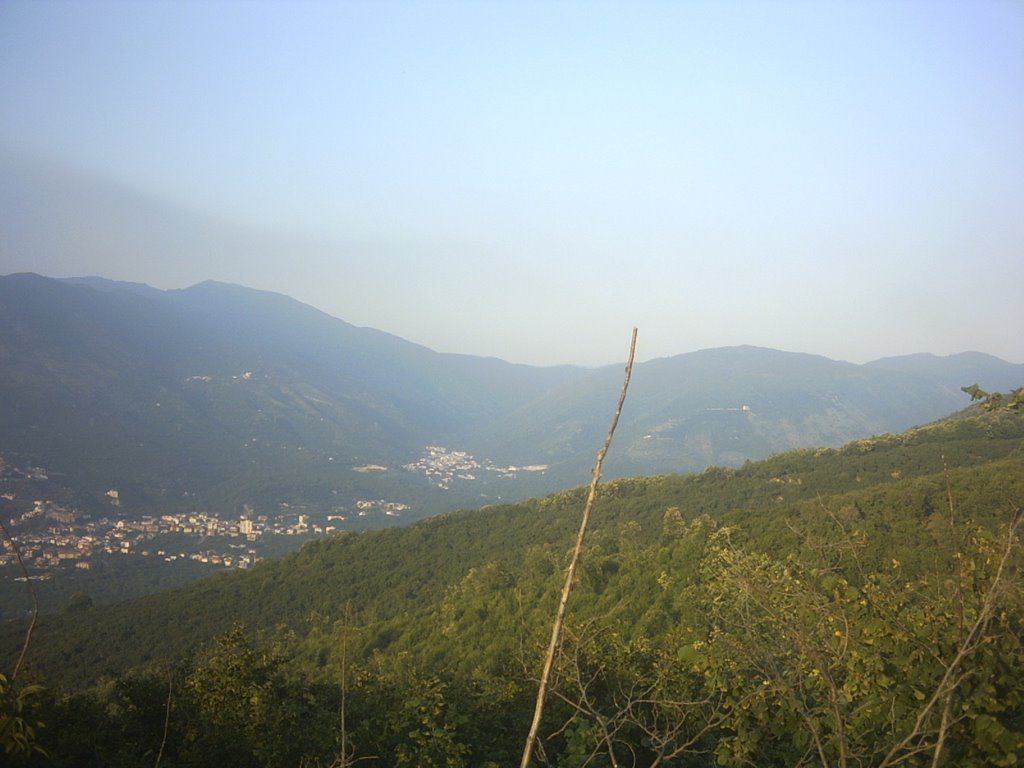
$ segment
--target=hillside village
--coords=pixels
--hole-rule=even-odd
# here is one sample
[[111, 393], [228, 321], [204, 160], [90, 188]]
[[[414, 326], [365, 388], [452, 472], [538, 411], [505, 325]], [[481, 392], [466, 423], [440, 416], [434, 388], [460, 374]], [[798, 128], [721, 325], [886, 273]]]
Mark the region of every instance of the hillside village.
[[549, 467], [541, 464], [522, 466], [499, 466], [488, 460], [480, 462], [471, 454], [463, 450], [451, 450], [443, 446], [427, 445], [419, 459], [414, 462], [404, 464], [403, 468], [409, 471], [422, 474], [441, 490], [448, 490], [455, 480], [472, 481], [478, 479], [477, 475], [481, 472], [488, 472], [500, 477], [516, 478], [518, 472], [543, 472]]
[[[266, 523], [245, 519], [225, 520], [203, 513], [151, 516], [144, 516], [136, 520], [105, 517], [93, 518], [49, 500], [36, 500], [31, 510], [11, 519], [8, 525], [26, 567], [33, 569], [49, 569], [57, 567], [73, 567], [88, 571], [95, 557], [116, 554], [128, 556], [160, 557], [169, 563], [184, 558], [230, 568], [248, 568], [260, 559], [256, 549], [246, 543], [257, 541], [266, 528]], [[182, 534], [199, 536], [198, 542], [210, 537], [225, 537], [240, 542], [228, 545], [228, 551], [200, 548], [190, 551], [170, 550], [154, 542], [159, 536]], [[0, 568], [17, 565], [17, 555], [11, 542], [4, 540], [4, 552], [0, 556]], [[282, 534], [298, 532], [296, 527], [281, 529]]]
[[7, 529], [0, 552], [0, 578], [22, 578], [17, 556], [34, 573], [32, 578], [46, 578], [51, 568], [91, 569], [97, 558], [115, 555], [159, 558], [169, 563], [186, 559], [225, 568], [247, 569], [261, 560], [261, 543], [271, 536], [313, 536], [334, 534], [350, 516], [361, 517], [376, 515], [395, 517], [410, 509], [409, 505], [382, 499], [358, 499], [351, 514], [339, 508], [326, 516], [326, 525], [313, 520], [306, 510], [283, 504], [277, 515], [257, 515], [247, 506], [239, 517], [226, 517], [207, 512], [187, 512], [133, 517], [120, 513], [121, 495], [115, 488], [105, 492], [112, 513], [98, 516], [85, 513], [71, 505], [48, 499], [25, 499], [22, 489], [26, 479], [40, 484], [48, 480], [47, 469], [38, 466], [20, 467], [0, 456], [0, 519]]
[[[48, 570], [56, 568], [91, 569], [96, 558], [115, 555], [159, 558], [169, 563], [190, 560], [224, 568], [247, 569], [261, 560], [260, 545], [269, 536], [311, 536], [335, 534], [350, 517], [382, 516], [396, 519], [412, 508], [406, 503], [384, 499], [357, 499], [350, 510], [339, 507], [328, 512], [322, 521], [309, 514], [306, 508], [282, 504], [278, 515], [257, 515], [248, 507], [236, 518], [198, 511], [133, 517], [122, 513], [120, 492], [113, 488], [104, 493], [112, 511], [109, 515], [95, 516], [51, 499], [25, 499], [24, 482], [44, 483], [49, 479], [46, 468], [34, 466], [22, 467], [0, 456], [0, 512], [9, 530], [0, 553], [0, 578], [23, 578], [18, 567], [18, 553], [26, 567], [37, 572], [32, 578], [46, 578]], [[420, 459], [402, 466], [404, 470], [422, 475], [438, 488], [448, 490], [455, 481], [475, 481], [485, 473], [513, 479], [520, 472], [544, 472], [547, 465], [498, 466], [489, 461], [480, 461], [468, 452], [434, 445], [426, 447]], [[384, 466], [356, 467], [356, 471], [384, 471]]]

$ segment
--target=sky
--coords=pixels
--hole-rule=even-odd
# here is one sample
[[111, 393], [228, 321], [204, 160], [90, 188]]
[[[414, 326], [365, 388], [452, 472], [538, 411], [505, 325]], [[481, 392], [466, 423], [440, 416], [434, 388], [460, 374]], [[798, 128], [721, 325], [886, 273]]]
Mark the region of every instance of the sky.
[[631, 327], [639, 326], [639, 360], [721, 346], [752, 344], [858, 362], [899, 354], [980, 351], [1024, 363], [1024, 3], [1013, 1], [799, 2], [528, 2], [205, 2], [5, 0], [0, 5], [0, 274], [31, 270], [56, 277], [92, 274], [178, 289], [210, 278], [288, 294], [350, 323], [378, 328], [440, 351], [493, 356], [520, 363], [599, 365], [625, 360]]

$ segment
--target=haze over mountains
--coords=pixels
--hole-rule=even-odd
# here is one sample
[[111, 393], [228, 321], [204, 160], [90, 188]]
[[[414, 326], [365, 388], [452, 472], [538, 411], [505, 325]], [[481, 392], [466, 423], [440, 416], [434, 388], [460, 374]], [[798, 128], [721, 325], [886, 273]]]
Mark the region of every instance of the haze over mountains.
[[[125, 510], [146, 511], [273, 509], [282, 503], [341, 508], [361, 498], [414, 502], [408, 517], [529, 495], [585, 482], [621, 380], [621, 367], [529, 367], [493, 359], [437, 353], [375, 329], [356, 327], [284, 296], [211, 281], [171, 292], [95, 278], [55, 280], [28, 273], [0, 277], [0, 455], [45, 470], [49, 485], [81, 505], [108, 506], [107, 490], [118, 488]], [[834, 446], [861, 436], [905, 429], [960, 409], [968, 403], [960, 387], [976, 382], [988, 390], [1008, 389], [1024, 382], [1024, 368], [978, 352], [940, 358], [923, 354], [857, 365], [810, 355], [750, 347], [702, 350], [638, 364], [607, 471], [608, 477], [699, 470], [710, 464], [733, 465], [799, 446]], [[440, 483], [411, 468], [429, 445], [469, 453], [478, 468], [451, 474]]]

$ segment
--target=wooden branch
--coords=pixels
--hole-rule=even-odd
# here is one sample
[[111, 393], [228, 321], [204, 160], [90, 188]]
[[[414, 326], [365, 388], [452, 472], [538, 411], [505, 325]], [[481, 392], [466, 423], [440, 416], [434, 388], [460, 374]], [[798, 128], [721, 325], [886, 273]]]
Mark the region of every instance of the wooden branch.
[[163, 736], [155, 764], [155, 768], [160, 768], [161, 763], [168, 736], [169, 730], [170, 716], [172, 704], [173, 682], [173, 670], [168, 669], [168, 694], [165, 709], [165, 720], [163, 732]]
[[536, 741], [547, 691], [551, 670], [560, 641], [567, 603], [573, 587], [576, 572], [581, 555], [601, 473], [603, 461], [611, 443], [621, 412], [625, 400], [633, 366], [638, 328], [634, 327], [620, 395], [612, 421], [603, 445], [597, 455], [593, 469], [591, 481], [574, 550], [567, 573], [553, 627], [552, 633], [539, 684], [533, 719], [523, 752], [520, 768], [528, 768]]
[[26, 583], [33, 604], [32, 617], [29, 625], [21, 652], [9, 680], [13, 683], [20, 671], [27, 653], [37, 623], [39, 611], [37, 597], [28, 572], [22, 557], [20, 549], [1, 518], [0, 527], [14, 550]]

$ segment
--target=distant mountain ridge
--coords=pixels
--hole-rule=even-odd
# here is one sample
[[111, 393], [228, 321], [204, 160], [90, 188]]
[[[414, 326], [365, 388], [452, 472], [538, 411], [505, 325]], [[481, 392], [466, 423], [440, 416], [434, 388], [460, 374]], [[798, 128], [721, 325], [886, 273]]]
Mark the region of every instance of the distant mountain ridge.
[[[47, 469], [69, 494], [103, 504], [106, 489], [118, 488], [134, 509], [233, 508], [244, 502], [264, 507], [280, 503], [349, 504], [355, 499], [423, 495], [422, 514], [495, 498], [519, 498], [585, 481], [621, 382], [622, 366], [537, 368], [494, 359], [438, 353], [376, 329], [356, 327], [285, 296], [212, 281], [170, 292], [97, 278], [56, 280], [25, 273], [0, 277], [0, 451]], [[1024, 383], [1024, 367], [974, 352], [946, 357], [915, 355], [856, 365], [816, 356], [749, 347], [702, 350], [638, 364], [607, 471], [609, 476], [692, 471], [713, 464], [733, 465], [799, 446], [838, 445], [857, 437], [903, 429], [947, 414], [968, 405], [959, 387], [977, 382], [989, 390], [1010, 389]], [[401, 468], [430, 445], [446, 446], [509, 465], [547, 465], [525, 484], [508, 481], [483, 495], [467, 480], [446, 493]], [[387, 473], [353, 473], [357, 465], [387, 466]]]
[[[991, 381], [993, 389], [1008, 389], [1024, 378], [1024, 367], [975, 353], [944, 358], [899, 358], [862, 365], [834, 361], [820, 356], [745, 346], [705, 350], [649, 361], [636, 370], [609, 466], [612, 473], [626, 475], [701, 469], [711, 464], [737, 465], [746, 460], [805, 446], [835, 446], [864, 435], [902, 430], [958, 410], [967, 404], [962, 382]], [[581, 386], [572, 386], [573, 397], [568, 392], [550, 395], [531, 407], [544, 413], [532, 432], [524, 432], [516, 447], [549, 446], [554, 453], [559, 440], [570, 441], [576, 429], [581, 443], [598, 444], [601, 423], [587, 420], [586, 412], [596, 413], [614, 389], [618, 369], [612, 368], [594, 373], [592, 383], [603, 377], [602, 386], [591, 390], [592, 400]]]

